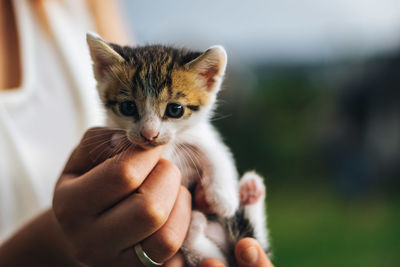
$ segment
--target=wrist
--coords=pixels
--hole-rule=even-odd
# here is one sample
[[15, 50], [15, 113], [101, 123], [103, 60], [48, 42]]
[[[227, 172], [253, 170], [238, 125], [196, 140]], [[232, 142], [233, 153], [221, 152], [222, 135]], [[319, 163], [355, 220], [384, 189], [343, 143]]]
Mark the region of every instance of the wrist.
[[12, 236], [0, 246], [0, 266], [71, 266], [80, 266], [72, 257], [71, 249], [53, 213], [52, 209], [48, 209], [38, 216], [33, 219], [20, 229]]

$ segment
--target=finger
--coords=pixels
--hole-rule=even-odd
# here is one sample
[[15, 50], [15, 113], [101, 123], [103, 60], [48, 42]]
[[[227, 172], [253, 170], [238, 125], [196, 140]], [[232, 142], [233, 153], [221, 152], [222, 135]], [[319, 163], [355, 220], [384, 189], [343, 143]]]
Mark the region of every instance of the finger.
[[177, 167], [168, 161], [161, 159], [137, 191], [116, 205], [111, 209], [100, 215], [97, 220], [98, 225], [98, 229], [102, 229], [102, 236], [103, 242], [115, 249], [120, 251], [137, 243], [154, 233], [164, 225], [174, 206], [180, 186], [180, 173]]
[[[151, 259], [157, 262], [166, 262], [163, 266], [170, 267], [184, 267], [184, 259], [182, 254], [177, 252], [182, 244], [190, 223], [191, 203], [191, 196], [187, 188], [181, 187], [179, 194], [174, 207], [167, 221], [161, 229], [143, 241], [141, 243], [142, 248]], [[135, 264], [140, 263], [137, 257], [129, 248], [124, 251], [123, 259], [124, 257], [127, 262], [129, 257], [131, 258], [132, 266], [140, 266]]]
[[63, 195], [70, 201], [74, 201], [76, 208], [76, 212], [81, 213], [85, 215], [89, 214], [94, 215], [98, 214], [109, 208], [136, 190], [142, 184], [144, 180], [152, 170], [157, 163], [161, 155], [162, 150], [161, 146], [150, 150], [136, 150], [132, 148], [127, 150], [100, 164], [78, 178], [74, 178], [70, 176], [57, 186], [62, 187]]
[[270, 261], [265, 253], [260, 246], [257, 241], [251, 238], [244, 238], [238, 242], [235, 248], [235, 254], [239, 267], [274, 267]]
[[164, 262], [176, 254], [179, 249], [182, 245], [188, 229], [189, 228], [191, 211], [191, 196], [188, 190], [181, 185], [178, 196], [173, 209], [166, 223], [155, 233], [141, 242], [143, 248], [151, 258], [158, 262]]
[[[125, 132], [122, 130], [117, 130], [104, 127], [97, 127], [87, 130], [85, 133], [79, 144], [72, 153], [63, 172], [65, 173], [82, 174], [107, 159], [124, 150], [125, 146], [121, 144], [127, 144], [128, 140], [125, 138]], [[119, 136], [117, 140], [113, 136]], [[120, 141], [119, 145], [117, 141]]]
[[212, 258], [208, 258], [201, 262], [202, 263], [198, 266], [201, 267], [226, 267], [220, 260]]
[[[143, 266], [143, 265], [139, 260], [136, 255], [136, 253], [133, 248], [128, 248], [122, 252], [118, 260], [118, 265], [112, 265], [115, 266]], [[164, 267], [185, 267], [184, 256], [180, 253], [176, 253], [173, 257], [163, 264]]]

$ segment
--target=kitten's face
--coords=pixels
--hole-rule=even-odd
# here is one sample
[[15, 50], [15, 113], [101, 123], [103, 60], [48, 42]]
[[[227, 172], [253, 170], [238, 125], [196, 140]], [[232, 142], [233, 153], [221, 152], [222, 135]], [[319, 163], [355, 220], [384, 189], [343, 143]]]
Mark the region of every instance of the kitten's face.
[[211, 110], [221, 83], [226, 64], [226, 53], [222, 47], [212, 47], [203, 54], [184, 51], [162, 46], [148, 46], [135, 48], [123, 47], [107, 43], [99, 37], [88, 34], [87, 38], [92, 58], [94, 62], [94, 72], [98, 83], [97, 87], [101, 98], [107, 110], [108, 115], [116, 126], [126, 130], [128, 139], [133, 143], [145, 148], [165, 144], [171, 142], [181, 133], [203, 120], [208, 119]]

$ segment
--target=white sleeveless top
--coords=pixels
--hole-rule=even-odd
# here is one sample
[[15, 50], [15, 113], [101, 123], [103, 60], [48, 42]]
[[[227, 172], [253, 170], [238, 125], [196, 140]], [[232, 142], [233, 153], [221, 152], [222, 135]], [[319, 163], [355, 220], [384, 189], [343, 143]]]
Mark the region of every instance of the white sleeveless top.
[[102, 118], [91, 67], [91, 62], [87, 46], [85, 33], [92, 29], [89, 13], [81, 0], [55, 1], [47, 1], [46, 8], [53, 38], [49, 38], [41, 28], [29, 4], [30, 0], [15, 0], [14, 6], [19, 37], [22, 72], [22, 87], [0, 92], [0, 243], [29, 219], [50, 206], [55, 183], [70, 153], [87, 127], [102, 124]]

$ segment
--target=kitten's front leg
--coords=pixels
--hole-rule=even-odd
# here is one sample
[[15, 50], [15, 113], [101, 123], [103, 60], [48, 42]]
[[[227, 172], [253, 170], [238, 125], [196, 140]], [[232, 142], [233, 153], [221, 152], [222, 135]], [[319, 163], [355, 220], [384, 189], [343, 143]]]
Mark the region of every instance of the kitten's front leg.
[[249, 220], [252, 225], [254, 229], [254, 236], [259, 242], [262, 247], [265, 251], [269, 251], [268, 230], [266, 226], [266, 215], [265, 204], [266, 188], [263, 181], [263, 178], [253, 171], [250, 171], [245, 173], [242, 177], [239, 182], [239, 189], [240, 203], [241, 207], [244, 211], [244, 216]]
[[206, 202], [209, 204], [211, 209], [220, 216], [228, 217], [233, 216], [237, 210], [239, 205], [238, 188], [238, 174], [231, 154], [227, 147], [219, 140], [206, 140], [209, 142], [200, 144], [199, 149], [203, 152], [204, 156], [202, 167], [203, 175], [201, 179], [201, 184], [203, 188]]

